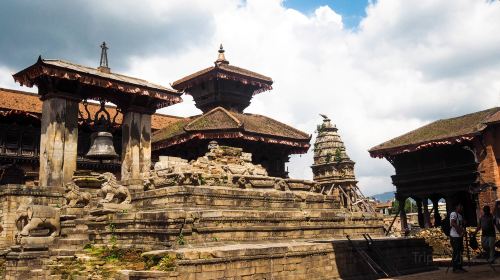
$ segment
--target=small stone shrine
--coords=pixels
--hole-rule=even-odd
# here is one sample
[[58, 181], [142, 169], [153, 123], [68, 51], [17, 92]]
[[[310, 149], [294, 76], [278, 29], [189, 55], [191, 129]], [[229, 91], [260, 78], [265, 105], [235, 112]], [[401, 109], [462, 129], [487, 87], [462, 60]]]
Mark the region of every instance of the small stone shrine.
[[[434, 269], [429, 259], [432, 249], [421, 239], [380, 238], [385, 233], [381, 216], [360, 208], [353, 212], [337, 192], [327, 188], [324, 180], [312, 181], [276, 176], [241, 147], [223, 145], [213, 140], [197, 148], [206, 152], [190, 160], [170, 155], [160, 155], [156, 164], [151, 161], [151, 115], [158, 109], [181, 101], [179, 93], [175, 90], [155, 85], [143, 80], [112, 73], [107, 64], [106, 47], [103, 43], [100, 67], [95, 69], [59, 60], [38, 59], [35, 64], [14, 75], [15, 80], [26, 86], [37, 85], [43, 104], [39, 186], [9, 184], [0, 186], [0, 254], [1, 276], [5, 279], [285, 279], [379, 278], [382, 272], [387, 276]], [[123, 114], [122, 131], [121, 174], [76, 169], [78, 103], [89, 99], [100, 100], [102, 109], [87, 119], [93, 131], [91, 147], [87, 155], [103, 164], [116, 156], [110, 131], [116, 125], [103, 104], [113, 102]], [[326, 142], [340, 144], [331, 123], [325, 119]], [[334, 146], [340, 149], [339, 161], [335, 168], [345, 165], [351, 173], [353, 164], [340, 146]], [[378, 263], [379, 271], [372, 270], [368, 260], [360, 256], [359, 249], [372, 254], [371, 261]], [[318, 151], [315, 164], [328, 164], [328, 154]], [[227, 103], [240, 109], [248, 104], [232, 103], [228, 96]], [[373, 236], [373, 241], [363, 240], [364, 233]], [[206, 102], [206, 110], [214, 110]], [[353, 176], [346, 182], [355, 183]], [[322, 148], [331, 151], [329, 144]]]
[[340, 136], [336, 127], [327, 116], [321, 115], [323, 118], [323, 123], [317, 126], [317, 137], [314, 146], [314, 163], [311, 167], [314, 175], [313, 179], [319, 183], [322, 193], [334, 194], [340, 198], [340, 202], [343, 207], [351, 211], [357, 211], [374, 212], [373, 208], [358, 188], [354, 172], [354, 168], [355, 162], [350, 159], [346, 152], [346, 148]]

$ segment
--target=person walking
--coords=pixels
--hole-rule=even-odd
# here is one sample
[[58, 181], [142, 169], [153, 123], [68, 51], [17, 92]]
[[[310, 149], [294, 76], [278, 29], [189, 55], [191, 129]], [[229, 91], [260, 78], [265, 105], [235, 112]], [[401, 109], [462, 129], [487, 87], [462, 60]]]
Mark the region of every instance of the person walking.
[[463, 212], [463, 207], [460, 203], [455, 207], [455, 211], [450, 214], [450, 241], [453, 252], [452, 254], [452, 258], [453, 272], [457, 273], [464, 272], [468, 272], [462, 267], [463, 261], [462, 256], [464, 248], [463, 243], [463, 236], [465, 231], [464, 226], [464, 222], [462, 214]]
[[484, 250], [487, 254], [488, 258], [487, 260], [489, 263], [493, 263], [495, 259], [495, 241], [496, 237], [495, 228], [495, 218], [492, 214], [489, 206], [487, 205], [483, 207], [483, 215], [479, 218], [479, 223], [474, 234], [476, 235], [480, 229], [482, 232], [481, 239], [481, 243]]

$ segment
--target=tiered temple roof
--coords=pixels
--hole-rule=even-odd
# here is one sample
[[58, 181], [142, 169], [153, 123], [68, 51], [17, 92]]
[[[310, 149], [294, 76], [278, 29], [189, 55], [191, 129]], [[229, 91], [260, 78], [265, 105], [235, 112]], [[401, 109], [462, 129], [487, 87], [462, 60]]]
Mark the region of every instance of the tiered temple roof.
[[215, 65], [196, 72], [173, 82], [172, 87], [178, 90], [186, 91], [195, 86], [207, 81], [215, 79], [234, 80], [246, 85], [250, 85], [255, 88], [252, 93], [255, 94], [272, 89], [272, 84], [273, 82], [271, 78], [261, 74], [242, 68], [236, 66], [230, 65], [228, 60], [226, 60], [223, 48], [221, 44], [218, 58], [214, 63]]
[[234, 146], [254, 154], [254, 163], [262, 164], [272, 176], [281, 177], [286, 177], [285, 163], [288, 161], [290, 154], [306, 153], [309, 147], [310, 135], [268, 117], [243, 112], [249, 105], [254, 94], [272, 89], [272, 78], [238, 67], [230, 65], [226, 57], [222, 44], [218, 52], [218, 57], [213, 66], [191, 74], [173, 83], [172, 87], [193, 97], [196, 107], [203, 111], [202, 115], [192, 116], [154, 133], [152, 149], [157, 153], [189, 159], [194, 159], [207, 152], [199, 147], [206, 147], [209, 141], [216, 140], [222, 145]]
[[197, 107], [205, 113], [219, 106], [235, 111], [242, 112], [249, 105], [253, 95], [264, 91], [271, 90], [273, 81], [268, 77], [255, 72], [231, 65], [225, 57], [225, 52], [221, 44], [219, 51], [218, 59], [214, 62], [214, 66], [202, 70], [194, 73], [174, 82], [172, 85], [175, 89], [186, 93], [192, 95]]
[[253, 94], [271, 89], [272, 79], [263, 75], [241, 68], [230, 65], [225, 56], [225, 52], [221, 44], [218, 57], [213, 66], [202, 70], [181, 79], [173, 83], [173, 88], [193, 95], [197, 107], [202, 110], [204, 114], [190, 117], [163, 129], [153, 135], [153, 150], [165, 148], [189, 141], [193, 139], [238, 139], [284, 145], [292, 148], [294, 153], [306, 153], [310, 145], [309, 141], [311, 136], [294, 128], [273, 119], [260, 115], [245, 113], [241, 112], [249, 105]]

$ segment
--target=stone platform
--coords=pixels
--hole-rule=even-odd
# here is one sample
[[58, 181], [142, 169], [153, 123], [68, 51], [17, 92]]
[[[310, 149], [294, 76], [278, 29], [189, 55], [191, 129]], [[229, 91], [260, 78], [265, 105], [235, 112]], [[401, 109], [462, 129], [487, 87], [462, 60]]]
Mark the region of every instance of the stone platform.
[[[311, 240], [288, 242], [249, 244], [237, 244], [211, 247], [185, 248], [174, 250], [162, 250], [149, 252], [142, 254], [148, 258], [163, 258], [167, 256], [171, 261], [171, 272], [121, 271], [119, 279], [127, 280], [132, 279], [273, 279], [373, 279], [381, 277], [374, 273], [346, 240]], [[425, 246], [420, 239], [379, 239], [374, 241], [373, 248], [380, 251], [381, 257], [389, 261], [392, 269], [390, 276], [394, 276], [436, 269], [423, 256], [432, 255], [431, 249]], [[366, 241], [354, 240], [353, 244], [367, 250]]]
[[[391, 275], [395, 275], [433, 269], [431, 249], [422, 239], [377, 239], [383, 236], [383, 220], [378, 214], [359, 211], [350, 211], [340, 206], [339, 197], [332, 193], [324, 193], [313, 181], [268, 177], [263, 167], [251, 164], [251, 156], [238, 149], [227, 147], [215, 147], [204, 157], [189, 163], [179, 159], [161, 164], [141, 186], [133, 191], [119, 183], [111, 172], [97, 176], [103, 181], [101, 189], [90, 191], [72, 181], [65, 189], [65, 196], [52, 198], [53, 194], [47, 190], [42, 194], [50, 198], [36, 198], [39, 204], [33, 206], [28, 194], [21, 202], [10, 205], [9, 200], [15, 201], [21, 196], [11, 196], [0, 206], [11, 215], [2, 223], [9, 227], [10, 239], [5, 239], [4, 267], [6, 279], [226, 279], [373, 279], [379, 276], [374, 274], [361, 256], [368, 253], [382, 267]], [[57, 207], [57, 218], [47, 224], [44, 216], [19, 216], [19, 209], [46, 209], [56, 203], [63, 203]], [[361, 237], [367, 233], [376, 239], [371, 246]], [[29, 247], [37, 242], [43, 243], [44, 247], [39, 249]], [[349, 242], [345, 235], [362, 240]], [[21, 237], [20, 244], [13, 236]]]
[[383, 227], [379, 217], [365, 213], [349, 213], [331, 205], [333, 199], [317, 193], [251, 190], [226, 187], [198, 186], [176, 186], [148, 191], [133, 198], [132, 202], [137, 208], [133, 211], [124, 211], [92, 218], [88, 223], [90, 240], [97, 244], [107, 244], [112, 238], [121, 246], [139, 248], [143, 250], [164, 249], [175, 247], [182, 243], [192, 245], [225, 242], [255, 242], [279, 240], [343, 237], [347, 234], [358, 236], [365, 232], [375, 236], [383, 234]]

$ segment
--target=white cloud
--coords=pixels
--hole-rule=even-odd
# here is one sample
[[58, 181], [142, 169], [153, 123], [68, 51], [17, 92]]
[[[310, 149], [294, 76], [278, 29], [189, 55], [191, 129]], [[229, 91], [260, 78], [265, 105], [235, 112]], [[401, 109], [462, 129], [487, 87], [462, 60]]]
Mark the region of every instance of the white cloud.
[[16, 72], [11, 69], [4, 66], [0, 65], [0, 87], [11, 89], [34, 92], [37, 89], [22, 87], [15, 83], [12, 76], [12, 75]]
[[[438, 118], [448, 117], [500, 105], [500, 1], [458, 0], [451, 2], [447, 0], [379, 0], [367, 7], [367, 14], [356, 31], [345, 29], [340, 15], [327, 6], [320, 7], [309, 16], [294, 10], [285, 8], [280, 0], [225, 0], [218, 1], [148, 1], [143, 5], [130, 1], [120, 1], [119, 9], [114, 11], [113, 18], [127, 17], [133, 9], [138, 19], [148, 18], [149, 12], [155, 20], [194, 22], [193, 26], [198, 26], [200, 13], [209, 27], [199, 31], [207, 34], [179, 34], [176, 23], [165, 24], [165, 34], [173, 33], [178, 34], [180, 49], [157, 49], [145, 54], [135, 50], [133, 56], [126, 59], [127, 73], [163, 84], [168, 84], [183, 76], [211, 65], [216, 58], [218, 43], [223, 42], [229, 63], [271, 76], [275, 82], [273, 91], [257, 95], [247, 111], [268, 115], [312, 134], [319, 120], [318, 113], [328, 114], [337, 125], [351, 157], [357, 162], [356, 171], [362, 190], [369, 194], [392, 191], [390, 176], [395, 172], [387, 161], [370, 158], [367, 150], [373, 146]], [[291, 176], [311, 178], [312, 157], [310, 153], [301, 157], [295, 156], [289, 165]], [[161, 112], [186, 116], [198, 113], [189, 97], [185, 103], [165, 109]], [[189, 13], [189, 5], [196, 5], [196, 14]], [[109, 12], [116, 6], [99, 8]], [[191, 36], [199, 38], [195, 41], [185, 39]], [[183, 45], [181, 40], [187, 40], [190, 44]], [[153, 42], [144, 41], [143, 46]]]

